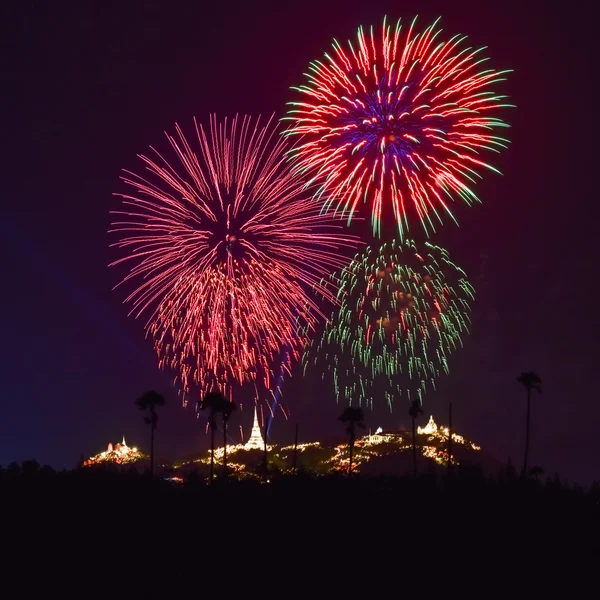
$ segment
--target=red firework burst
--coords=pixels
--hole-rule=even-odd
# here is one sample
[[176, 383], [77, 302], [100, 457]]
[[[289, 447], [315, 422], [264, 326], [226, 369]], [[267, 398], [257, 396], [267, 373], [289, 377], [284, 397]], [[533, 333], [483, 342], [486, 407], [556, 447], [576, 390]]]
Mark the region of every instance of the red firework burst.
[[187, 393], [195, 382], [204, 391], [214, 388], [224, 391], [231, 384], [262, 379], [268, 388], [271, 365], [285, 343], [290, 345], [294, 355], [305, 340], [298, 336], [298, 323], [312, 327], [321, 313], [306, 291], [315, 287], [333, 301], [334, 296], [322, 279], [345, 262], [337, 251], [342, 246], [355, 246], [353, 238], [339, 234], [330, 216], [322, 213], [306, 191], [306, 179], [294, 172], [293, 165], [286, 160], [287, 144], [270, 120], [265, 124], [246, 116], [221, 123], [213, 115], [208, 132], [194, 120], [197, 145], [188, 141], [178, 125], [176, 137], [166, 134], [176, 160], [172, 165], [154, 148], [154, 159], [140, 155], [148, 173], [144, 177], [127, 171], [121, 179], [135, 191], [116, 194], [124, 200], [112, 228], [121, 238], [112, 245], [126, 251], [128, 255], [112, 263], [133, 262], [128, 275], [120, 282], [136, 281], [139, 285], [127, 298], [136, 317], [148, 311], [147, 331], [153, 337], [161, 366], [176, 371]]
[[509, 126], [493, 114], [501, 107], [511, 106], [490, 89], [508, 72], [484, 68], [482, 50], [463, 46], [465, 37], [459, 35], [443, 40], [436, 22], [421, 32], [414, 31], [415, 19], [404, 36], [399, 19], [394, 29], [384, 21], [380, 33], [359, 28], [356, 45], [349, 41], [346, 49], [334, 40], [332, 54], [325, 54], [325, 60], [311, 62], [304, 85], [292, 88], [302, 94], [302, 100], [293, 102], [285, 120], [292, 122], [286, 135], [303, 135], [303, 141], [292, 150], [300, 169], [316, 169], [319, 185], [316, 196], [344, 211], [350, 221], [360, 201], [371, 201], [373, 233], [380, 236], [383, 210], [391, 206], [401, 239], [409, 228], [409, 212], [417, 216], [427, 232], [434, 229], [434, 221], [441, 221], [441, 213], [451, 214], [447, 201], [460, 197], [468, 204], [478, 200], [470, 186], [479, 178], [481, 168], [498, 171], [480, 159], [481, 151], [504, 149], [509, 141], [492, 133], [497, 129]]

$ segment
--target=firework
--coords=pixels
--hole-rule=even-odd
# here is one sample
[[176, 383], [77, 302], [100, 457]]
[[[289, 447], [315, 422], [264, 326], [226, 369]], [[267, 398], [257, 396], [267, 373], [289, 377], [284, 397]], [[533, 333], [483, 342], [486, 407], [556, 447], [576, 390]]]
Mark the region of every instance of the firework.
[[331, 272], [345, 264], [337, 249], [355, 244], [352, 238], [339, 234], [339, 227], [312, 202], [304, 177], [298, 175], [286, 158], [287, 145], [271, 119], [265, 124], [246, 116], [220, 122], [212, 115], [208, 132], [195, 121], [195, 140], [189, 142], [178, 125], [175, 136], [167, 134], [172, 162], [153, 148], [153, 157], [140, 155], [147, 173], [143, 176], [127, 171], [121, 179], [132, 191], [118, 194], [123, 202], [111, 229], [120, 236], [114, 245], [127, 253], [112, 265], [127, 262], [131, 268], [120, 284], [131, 282], [138, 285], [126, 299], [134, 316], [147, 314], [146, 331], [153, 338], [161, 367], [173, 370], [185, 393], [195, 384], [203, 391], [249, 382], [269, 384], [271, 365], [284, 344], [289, 344], [295, 357], [304, 341], [298, 332], [313, 328], [321, 313], [307, 292], [313, 289], [335, 301], [326, 279]]
[[436, 27], [439, 20], [419, 33], [415, 28], [416, 17], [404, 33], [399, 19], [394, 28], [384, 20], [381, 30], [359, 28], [356, 42], [349, 41], [345, 48], [334, 39], [332, 53], [325, 53], [325, 60], [311, 62], [304, 85], [292, 88], [301, 94], [299, 100], [289, 103], [287, 135], [303, 135], [302, 141], [292, 150], [300, 169], [316, 169], [319, 186], [316, 195], [326, 206], [333, 205], [351, 220], [360, 203], [370, 201], [373, 233], [381, 237], [381, 221], [393, 216], [402, 240], [411, 222], [416, 216], [429, 235], [445, 214], [454, 219], [449, 204], [459, 198], [469, 204], [479, 200], [471, 187], [485, 170], [499, 171], [481, 159], [486, 151], [499, 152], [509, 141], [493, 133], [509, 126], [494, 115], [507, 104], [503, 95], [497, 95], [492, 89], [510, 71], [497, 71], [487, 67], [483, 50], [465, 46], [465, 36], [455, 35], [447, 40]]
[[390, 408], [396, 399], [421, 399], [427, 388], [434, 386], [437, 375], [448, 370], [448, 357], [462, 342], [462, 337], [468, 332], [470, 307], [474, 292], [463, 271], [452, 262], [444, 249], [426, 242], [422, 254], [413, 241], [387, 243], [378, 249], [369, 248], [342, 271], [338, 281], [340, 309], [332, 314], [320, 339], [314, 341], [308, 346], [303, 359], [305, 370], [315, 368], [332, 379], [338, 399], [359, 401], [373, 407], [374, 397], [385, 398]]

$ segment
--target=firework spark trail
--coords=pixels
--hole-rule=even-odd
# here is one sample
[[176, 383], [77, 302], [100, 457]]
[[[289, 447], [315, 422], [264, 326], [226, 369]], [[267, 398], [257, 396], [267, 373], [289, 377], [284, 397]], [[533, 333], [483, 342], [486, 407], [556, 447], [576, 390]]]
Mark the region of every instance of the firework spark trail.
[[421, 400], [428, 387], [433, 387], [439, 374], [448, 370], [448, 357], [459, 346], [468, 330], [474, 290], [463, 271], [453, 263], [444, 249], [427, 242], [421, 254], [413, 241], [396, 241], [384, 245], [379, 249], [369, 248], [340, 273], [338, 281], [340, 302], [340, 310], [333, 313], [320, 338], [315, 340], [307, 347], [303, 359], [305, 369], [314, 367], [333, 381], [336, 397], [372, 406], [375, 397], [385, 398], [390, 408], [397, 398], [410, 399], [415, 396]]
[[464, 46], [465, 36], [456, 35], [444, 41], [437, 25], [439, 19], [420, 33], [414, 30], [416, 17], [404, 35], [400, 19], [393, 28], [384, 19], [381, 31], [358, 29], [356, 44], [349, 40], [346, 49], [334, 39], [332, 53], [325, 53], [325, 60], [310, 63], [304, 84], [294, 88], [301, 96], [300, 100], [289, 103], [287, 136], [303, 135], [302, 141], [290, 151], [301, 170], [315, 170], [320, 181], [316, 194], [327, 209], [331, 204], [351, 220], [361, 202], [371, 202], [372, 232], [381, 238], [381, 220], [393, 215], [401, 240], [406, 234], [415, 215], [429, 235], [445, 213], [454, 220], [448, 202], [460, 198], [469, 205], [479, 200], [471, 187], [481, 177], [480, 170], [498, 170], [478, 157], [486, 151], [498, 152], [507, 146], [508, 140], [493, 133], [509, 126], [494, 114], [500, 109], [509, 106], [504, 95], [497, 95], [491, 88], [509, 72], [485, 68], [483, 50]]
[[179, 125], [174, 136], [166, 134], [171, 150], [177, 160], [170, 162], [153, 147], [153, 157], [138, 156], [145, 164], [146, 176], [126, 171], [121, 180], [134, 191], [116, 194], [122, 198], [122, 207], [110, 230], [120, 236], [113, 245], [127, 254], [111, 264], [129, 263], [131, 268], [120, 284], [138, 285], [126, 298], [135, 317], [147, 313], [146, 332], [153, 337], [161, 366], [175, 371], [186, 393], [195, 384], [203, 390], [217, 388], [225, 392], [234, 383], [251, 382], [269, 387], [272, 363], [286, 343], [296, 358], [305, 340], [297, 332], [313, 328], [322, 314], [306, 290], [311, 288], [335, 303], [335, 291], [328, 279], [330, 272], [346, 264], [338, 249], [356, 246], [356, 239], [339, 232], [340, 227], [312, 201], [306, 178], [298, 174], [285, 156], [289, 146], [271, 119], [264, 125], [248, 116], [220, 122], [212, 115], [208, 132], [195, 121], [195, 141], [188, 141]]

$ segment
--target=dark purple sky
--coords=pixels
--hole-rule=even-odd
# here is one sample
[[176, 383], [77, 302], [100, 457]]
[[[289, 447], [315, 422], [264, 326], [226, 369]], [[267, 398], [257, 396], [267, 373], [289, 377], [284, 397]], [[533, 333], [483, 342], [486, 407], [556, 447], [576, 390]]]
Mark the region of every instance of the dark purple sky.
[[[584, 3], [571, 2], [565, 12], [546, 2], [309, 1], [292, 3], [278, 2], [211, 3], [133, 2], [2, 3], [0, 19], [2, 29], [3, 205], [0, 220], [3, 331], [1, 357], [3, 387], [0, 426], [0, 464], [33, 457], [56, 466], [73, 466], [81, 454], [89, 455], [124, 434], [134, 443], [146, 444], [147, 431], [132, 402], [147, 387], [163, 391], [171, 402], [159, 422], [159, 449], [168, 456], [190, 452], [207, 444], [200, 422], [181, 408], [142, 333], [142, 323], [127, 318], [120, 293], [110, 292], [118, 277], [109, 269], [108, 226], [120, 169], [136, 166], [135, 155], [161, 140], [163, 130], [215, 111], [222, 116], [239, 112], [283, 114], [289, 86], [299, 82], [309, 60], [323, 55], [333, 37], [349, 38], [359, 24], [379, 24], [383, 15], [411, 18], [418, 11], [424, 24], [441, 14], [445, 31], [467, 33], [475, 46], [488, 45], [493, 67], [515, 69], [506, 88], [518, 108], [505, 116], [513, 126], [511, 148], [495, 162], [505, 176], [489, 175], [477, 190], [484, 203], [471, 209], [456, 207], [461, 228], [448, 224], [435, 239], [467, 270], [478, 290], [474, 333], [451, 361], [451, 373], [426, 400], [425, 410], [442, 420], [448, 400], [454, 401], [456, 428], [502, 460], [522, 458], [525, 395], [514, 379], [521, 370], [535, 369], [544, 379], [544, 395], [534, 398], [531, 460], [547, 470], [584, 483], [600, 478], [600, 409], [593, 377], [598, 360], [597, 265], [596, 235], [598, 211], [594, 164], [596, 110], [591, 22]], [[338, 406], [323, 388], [295, 377], [287, 382], [285, 399], [294, 420], [274, 422], [273, 440], [290, 441], [294, 422], [299, 420], [302, 439], [339, 433]], [[392, 414], [367, 415], [370, 427], [407, 424], [405, 405]], [[234, 423], [250, 426], [251, 412], [244, 410]]]

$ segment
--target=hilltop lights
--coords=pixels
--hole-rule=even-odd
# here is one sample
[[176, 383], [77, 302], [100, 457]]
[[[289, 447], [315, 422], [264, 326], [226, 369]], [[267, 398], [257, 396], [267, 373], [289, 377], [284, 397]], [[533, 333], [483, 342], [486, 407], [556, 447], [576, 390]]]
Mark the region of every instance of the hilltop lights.
[[126, 445], [125, 437], [123, 437], [122, 443], [118, 443], [113, 447], [113, 443], [109, 443], [106, 451], [97, 454], [91, 457], [83, 463], [83, 466], [91, 466], [97, 464], [107, 463], [124, 464], [129, 464], [148, 457], [135, 447], [131, 448]]
[[[449, 434], [449, 430], [447, 427], [439, 428], [431, 415], [426, 427], [417, 426], [417, 434], [430, 436], [429, 441], [436, 439], [440, 441], [444, 441], [448, 439]], [[477, 451], [481, 450], [481, 447], [471, 442], [467, 442], [464, 437], [453, 433], [452, 436], [452, 440], [459, 444], [468, 446]]]
[[[281, 446], [276, 444], [268, 444], [269, 464], [282, 473], [293, 472], [295, 462], [294, 455], [302, 467], [317, 474], [325, 474], [329, 472], [347, 471], [349, 458], [349, 445], [345, 443], [330, 444], [315, 441], [298, 444], [294, 453], [294, 445]], [[410, 432], [403, 431], [385, 431], [379, 426], [374, 433], [356, 439], [352, 465], [357, 467], [385, 456], [391, 456], [401, 452], [409, 452], [412, 446]], [[417, 446], [422, 456], [441, 465], [447, 464], [448, 458], [447, 446], [449, 431], [447, 427], [438, 426], [431, 416], [425, 427], [417, 427]], [[253, 459], [245, 452], [260, 453], [262, 449], [248, 441], [244, 444], [228, 445], [228, 455], [235, 456], [235, 463], [229, 465], [238, 477], [258, 477], [259, 470], [255, 473], [252, 464], [261, 465], [255, 454]], [[210, 464], [210, 452], [193, 459], [179, 464], [175, 468], [194, 468], [194, 463]], [[452, 434], [452, 439], [469, 451], [479, 451], [481, 448], [460, 435]], [[215, 448], [215, 462], [221, 462], [223, 457], [223, 448]], [[459, 464], [457, 457], [453, 455], [452, 460], [453, 464]]]

